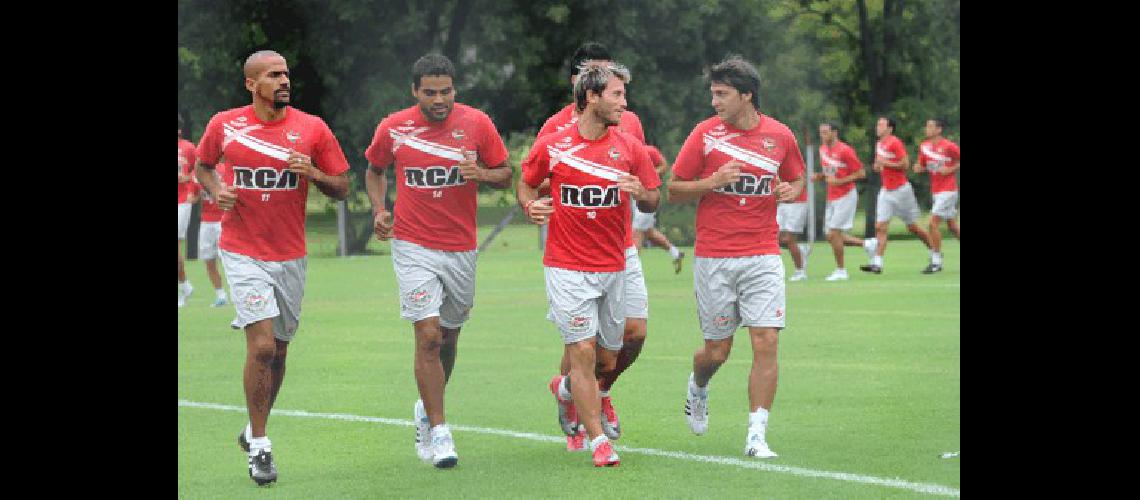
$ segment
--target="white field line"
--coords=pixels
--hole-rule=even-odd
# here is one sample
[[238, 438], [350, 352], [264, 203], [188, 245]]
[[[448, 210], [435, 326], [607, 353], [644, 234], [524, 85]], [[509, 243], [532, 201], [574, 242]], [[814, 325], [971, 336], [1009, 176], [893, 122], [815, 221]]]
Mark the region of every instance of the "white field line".
[[[631, 447], [615, 445], [617, 451], [672, 458], [683, 460], [734, 466], [749, 469], [756, 469], [805, 477], [813, 477], [889, 487], [936, 495], [960, 497], [960, 489], [935, 484], [910, 482], [896, 478], [892, 479], [848, 473], [816, 470], [799, 467], [778, 465], [757, 461], [726, 457], [691, 454], [685, 452]], [[376, 423], [411, 427], [415, 424], [409, 420], [330, 413], [320, 413], [297, 410], [273, 409], [272, 414], [276, 416], [289, 416]], [[450, 424], [451, 429], [460, 431], [494, 435], [561, 444], [565, 442], [565, 438], [561, 436], [553, 436], [499, 429]], [[241, 412], [248, 411], [245, 407], [180, 400], [178, 406]]]

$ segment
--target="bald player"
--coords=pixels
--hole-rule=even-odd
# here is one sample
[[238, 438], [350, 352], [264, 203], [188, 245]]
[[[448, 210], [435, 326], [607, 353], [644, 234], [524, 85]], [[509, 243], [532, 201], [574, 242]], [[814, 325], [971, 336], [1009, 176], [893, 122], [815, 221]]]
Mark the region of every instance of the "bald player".
[[[296, 337], [306, 276], [305, 209], [310, 182], [328, 197], [343, 201], [348, 194], [347, 162], [338, 141], [322, 119], [290, 106], [290, 75], [286, 60], [276, 52], [265, 50], [250, 54], [244, 65], [245, 85], [251, 96], [251, 105], [219, 112], [212, 117], [198, 147], [197, 179], [224, 212], [219, 251], [237, 314], [230, 326], [245, 331], [248, 349], [242, 378], [250, 424], [238, 436], [239, 445], [248, 455], [248, 475], [260, 486], [276, 481], [278, 476], [266, 430], [268, 415], [282, 385], [289, 343]], [[223, 154], [228, 164], [221, 182], [215, 177], [215, 166]]]

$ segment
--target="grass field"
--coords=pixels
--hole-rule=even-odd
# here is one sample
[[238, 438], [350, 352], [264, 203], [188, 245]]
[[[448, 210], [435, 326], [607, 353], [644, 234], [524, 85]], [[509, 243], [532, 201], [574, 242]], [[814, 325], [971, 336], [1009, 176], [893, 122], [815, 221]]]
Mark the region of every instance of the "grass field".
[[[178, 315], [179, 498], [535, 498], [592, 496], [602, 498], [904, 498], [960, 494], [960, 459], [938, 455], [960, 449], [960, 244], [952, 238], [944, 240], [944, 272], [934, 275], [920, 275], [928, 254], [919, 241], [893, 241], [884, 257], [885, 273], [877, 276], [857, 271], [867, 258], [860, 248], [847, 248], [850, 282], [823, 282], [835, 265], [828, 246], [817, 242], [809, 261], [807, 282], [787, 283], [787, 329], [780, 334], [780, 386], [769, 422], [768, 442], [780, 458], [761, 462], [742, 457], [747, 420], [746, 376], [752, 359], [747, 342], [740, 343], [710, 385], [710, 431], [700, 438], [690, 433], [681, 410], [693, 352], [701, 343], [692, 288], [691, 248], [681, 275], [674, 275], [667, 253], [654, 248], [642, 252], [650, 298], [649, 337], [640, 358], [615, 385], [612, 396], [624, 431], [617, 448], [623, 460], [617, 469], [594, 469], [588, 453], [566, 453], [546, 383], [556, 371], [562, 350], [559, 334], [547, 320], [541, 260], [533, 226], [510, 226], [479, 259], [476, 304], [460, 338], [458, 359], [445, 402], [461, 462], [454, 470], [438, 470], [415, 459], [410, 418], [417, 395], [413, 374], [411, 324], [401, 320], [390, 257], [310, 258], [301, 327], [290, 349], [287, 377], [268, 426], [281, 479], [270, 488], [258, 488], [246, 475], [246, 459], [234, 441], [246, 421], [241, 380], [245, 335], [228, 327], [234, 309], [207, 307], [213, 297], [201, 261], [187, 262], [187, 272], [197, 291]], [[481, 240], [491, 227], [480, 227]]]

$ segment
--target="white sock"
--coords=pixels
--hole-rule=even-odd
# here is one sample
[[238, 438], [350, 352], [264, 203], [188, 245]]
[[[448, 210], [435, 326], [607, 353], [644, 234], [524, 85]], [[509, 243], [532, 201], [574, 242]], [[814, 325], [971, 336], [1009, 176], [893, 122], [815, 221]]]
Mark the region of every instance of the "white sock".
[[882, 256], [876, 255], [872, 258], [872, 265], [880, 266], [881, 268], [882, 264]]
[[694, 376], [691, 372], [689, 380], [689, 390], [694, 394], [701, 396], [706, 396], [708, 388], [706, 387], [700, 387], [695, 384], [694, 380]]
[[610, 391], [606, 390], [604, 391], [599, 391], [599, 395], [603, 398], [611, 396], [610, 395]]
[[836, 268], [836, 272], [841, 274], [846, 273], [846, 269], [842, 267]]
[[931, 260], [933, 264], [937, 265], [941, 265], [942, 263], [942, 256], [940, 252], [932, 252], [931, 255]]
[[752, 428], [758, 426], [761, 431], [765, 430], [767, 425], [768, 419], [769, 411], [761, 407], [756, 410], [756, 411], [749, 414], [749, 427]]
[[252, 432], [250, 423], [247, 423], [247, 425], [244, 430], [244, 436], [247, 442], [251, 439]]
[[250, 445], [250, 454], [255, 455], [258, 451], [262, 450], [271, 451], [271, 443], [267, 435], [262, 437], [249, 439]]
[[680, 255], [680, 253], [678, 249], [674, 246], [670, 246], [668, 250], [669, 253], [672, 259], [677, 259]]
[[190, 282], [188, 280], [179, 283], [184, 293], [190, 293], [190, 292], [193, 288]]
[[589, 448], [591, 451], [596, 449], [601, 444], [608, 441], [608, 438], [603, 434], [590, 441]]
[[224, 289], [220, 288], [221, 289], [215, 289], [216, 295], [217, 298], [222, 299], [226, 299], [226, 294]]
[[570, 391], [567, 386], [569, 379], [569, 375], [563, 377], [558, 387], [559, 397], [564, 401], [572, 401], [572, 395]]

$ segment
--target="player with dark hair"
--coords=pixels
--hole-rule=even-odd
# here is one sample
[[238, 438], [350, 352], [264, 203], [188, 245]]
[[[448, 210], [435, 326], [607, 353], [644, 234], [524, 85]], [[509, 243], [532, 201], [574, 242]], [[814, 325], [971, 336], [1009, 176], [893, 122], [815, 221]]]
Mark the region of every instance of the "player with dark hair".
[[870, 251], [872, 239], [859, 239], [845, 233], [853, 227], [858, 197], [855, 182], [866, 177], [865, 169], [853, 149], [847, 144], [839, 139], [840, 128], [833, 122], [826, 122], [819, 126], [820, 145], [819, 149], [822, 171], [811, 176], [813, 181], [825, 181], [827, 185], [827, 200], [825, 216], [825, 225], [828, 232], [827, 238], [832, 248], [837, 267], [825, 280], [830, 282], [850, 279], [845, 266], [844, 246], [860, 246], [868, 250], [868, 257], [872, 256]]
[[885, 116], [878, 119], [876, 127], [876, 133], [879, 139], [877, 143], [873, 170], [881, 173], [882, 185], [878, 195], [876, 207], [876, 242], [869, 247], [874, 254], [869, 264], [860, 266], [861, 271], [882, 274], [882, 259], [887, 245], [889, 222], [892, 217], [899, 217], [906, 225], [907, 229], [918, 237], [933, 252], [929, 237], [916, 222], [919, 215], [919, 210], [912, 186], [907, 179], [906, 173], [909, 162], [907, 152], [900, 139], [893, 134], [897, 125], [894, 119]]
[[193, 179], [193, 173], [195, 158], [195, 145], [182, 137], [183, 119], [179, 114], [178, 119], [178, 274], [179, 289], [178, 300], [178, 307], [182, 308], [193, 291], [191, 283], [186, 278], [182, 253], [182, 247], [187, 234], [194, 196]]
[[942, 238], [939, 226], [943, 218], [956, 238], [960, 240], [960, 228], [956, 220], [958, 192], [956, 174], [959, 169], [960, 150], [958, 145], [943, 136], [944, 119], [932, 118], [926, 122], [924, 132], [927, 139], [920, 144], [919, 158], [913, 169], [916, 173], [929, 172], [933, 201], [930, 222], [930, 237], [932, 246], [931, 261], [922, 273], [931, 274], [942, 270], [941, 242]]

